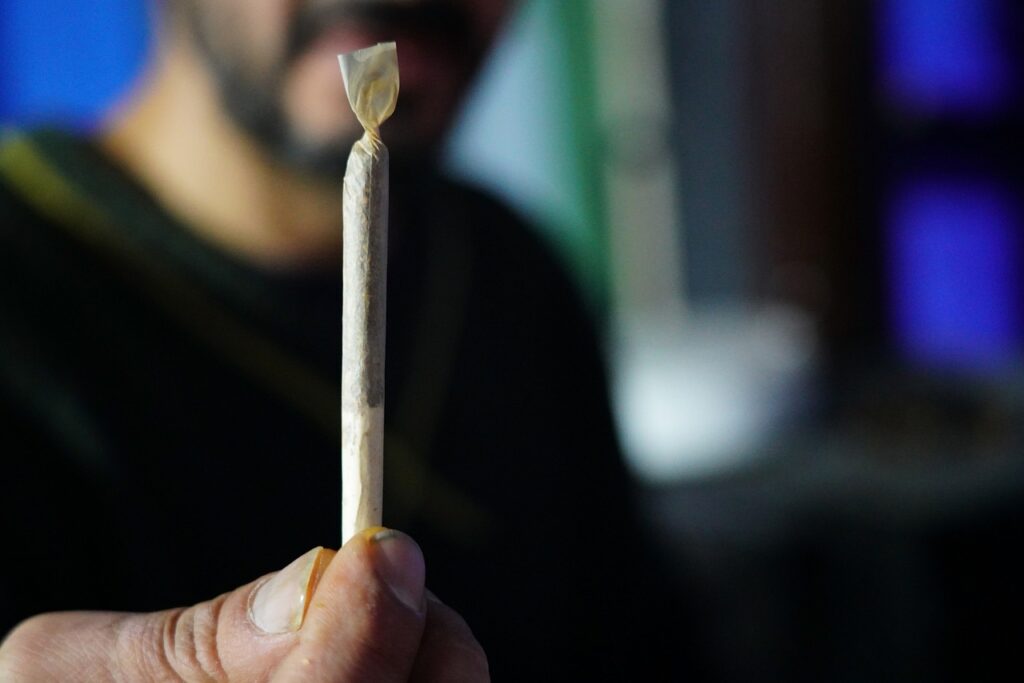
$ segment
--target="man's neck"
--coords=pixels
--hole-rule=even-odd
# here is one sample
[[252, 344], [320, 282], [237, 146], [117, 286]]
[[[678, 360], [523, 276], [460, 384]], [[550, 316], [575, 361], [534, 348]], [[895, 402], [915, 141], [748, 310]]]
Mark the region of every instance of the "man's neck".
[[211, 79], [191, 52], [181, 49], [166, 49], [145, 83], [111, 119], [100, 135], [99, 145], [138, 178], [170, 212], [201, 237], [242, 258], [271, 268], [293, 268], [337, 261], [341, 241], [341, 184], [312, 180], [281, 167], [233, 125], [220, 108]]

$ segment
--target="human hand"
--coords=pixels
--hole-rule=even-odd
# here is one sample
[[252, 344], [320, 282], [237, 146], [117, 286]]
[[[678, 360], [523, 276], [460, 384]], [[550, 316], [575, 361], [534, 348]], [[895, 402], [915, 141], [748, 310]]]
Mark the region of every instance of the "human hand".
[[425, 590], [425, 564], [418, 546], [406, 534], [377, 528], [357, 535], [338, 552], [315, 548], [281, 571], [193, 607], [143, 614], [100, 612], [51, 613], [33, 617], [15, 628], [0, 646], [0, 681], [256, 681], [321, 683], [435, 681], [475, 683], [489, 680], [486, 656], [461, 617]]

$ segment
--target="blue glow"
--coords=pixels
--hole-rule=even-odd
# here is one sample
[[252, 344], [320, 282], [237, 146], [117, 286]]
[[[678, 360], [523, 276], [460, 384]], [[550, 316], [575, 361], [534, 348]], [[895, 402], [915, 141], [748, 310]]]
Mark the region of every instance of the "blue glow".
[[23, 1], [0, 3], [0, 42], [4, 53], [0, 65], [0, 122], [22, 124], [56, 120], [79, 126], [89, 126], [125, 87], [136, 73], [145, 55], [148, 39], [147, 3], [143, 0], [49, 0], [44, 3]]
[[897, 343], [908, 358], [925, 363], [974, 367], [991, 367], [1009, 359], [1019, 346], [1019, 320], [1018, 244], [1012, 200], [994, 186], [972, 181], [922, 180], [906, 186], [890, 205], [889, 263], [890, 309]]
[[914, 111], [937, 112], [984, 113], [1002, 104], [1012, 89], [1011, 61], [1001, 31], [1002, 0], [884, 0], [880, 6], [880, 75], [887, 98], [898, 105]]

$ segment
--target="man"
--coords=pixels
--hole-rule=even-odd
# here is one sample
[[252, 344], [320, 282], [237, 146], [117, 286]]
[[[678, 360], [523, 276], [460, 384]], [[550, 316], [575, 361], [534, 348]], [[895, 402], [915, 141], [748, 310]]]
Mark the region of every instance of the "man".
[[481, 194], [446, 181], [434, 170], [435, 149], [507, 8], [505, 0], [307, 0], [168, 0], [160, 5], [159, 43], [142, 85], [91, 141], [52, 131], [16, 136], [0, 148], [0, 273], [0, 443], [7, 475], [0, 503], [8, 551], [0, 609], [0, 631], [32, 613], [69, 608], [155, 610], [215, 595], [287, 562], [300, 550], [338, 538], [338, 416], [341, 172], [358, 127], [347, 107], [334, 55], [383, 40], [397, 40], [402, 82], [398, 110], [381, 133], [392, 154], [385, 521], [415, 535], [430, 561], [430, 585], [472, 623], [496, 671], [509, 680], [642, 674], [643, 665], [656, 662], [655, 614], [672, 604], [667, 595], [652, 596], [636, 568], [645, 568], [630, 523], [596, 346], [572, 290], [549, 255], [514, 217]]

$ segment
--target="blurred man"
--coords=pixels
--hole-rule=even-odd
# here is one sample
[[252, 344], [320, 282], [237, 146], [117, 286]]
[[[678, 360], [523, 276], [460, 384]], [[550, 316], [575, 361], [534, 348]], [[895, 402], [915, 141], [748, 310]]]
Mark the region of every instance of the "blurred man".
[[0, 498], [7, 550], [0, 601], [0, 632], [31, 613], [72, 608], [149, 610], [196, 602], [288, 562], [296, 552], [339, 537], [338, 398], [342, 168], [358, 129], [343, 92], [335, 54], [385, 40], [397, 40], [402, 81], [398, 109], [381, 134], [392, 151], [385, 522], [412, 532], [427, 555], [430, 585], [472, 624], [501, 679], [530, 680], [605, 674], [635, 677], [658, 665], [657, 613], [671, 606], [669, 586], [649, 584], [629, 516], [596, 345], [573, 291], [552, 259], [522, 224], [486, 196], [443, 179], [434, 168], [435, 150], [510, 3], [500, 0], [394, 1], [168, 0], [159, 5], [159, 41], [143, 83], [92, 140], [49, 131], [13, 136], [0, 150], [0, 321], [0, 445], [5, 471]]

